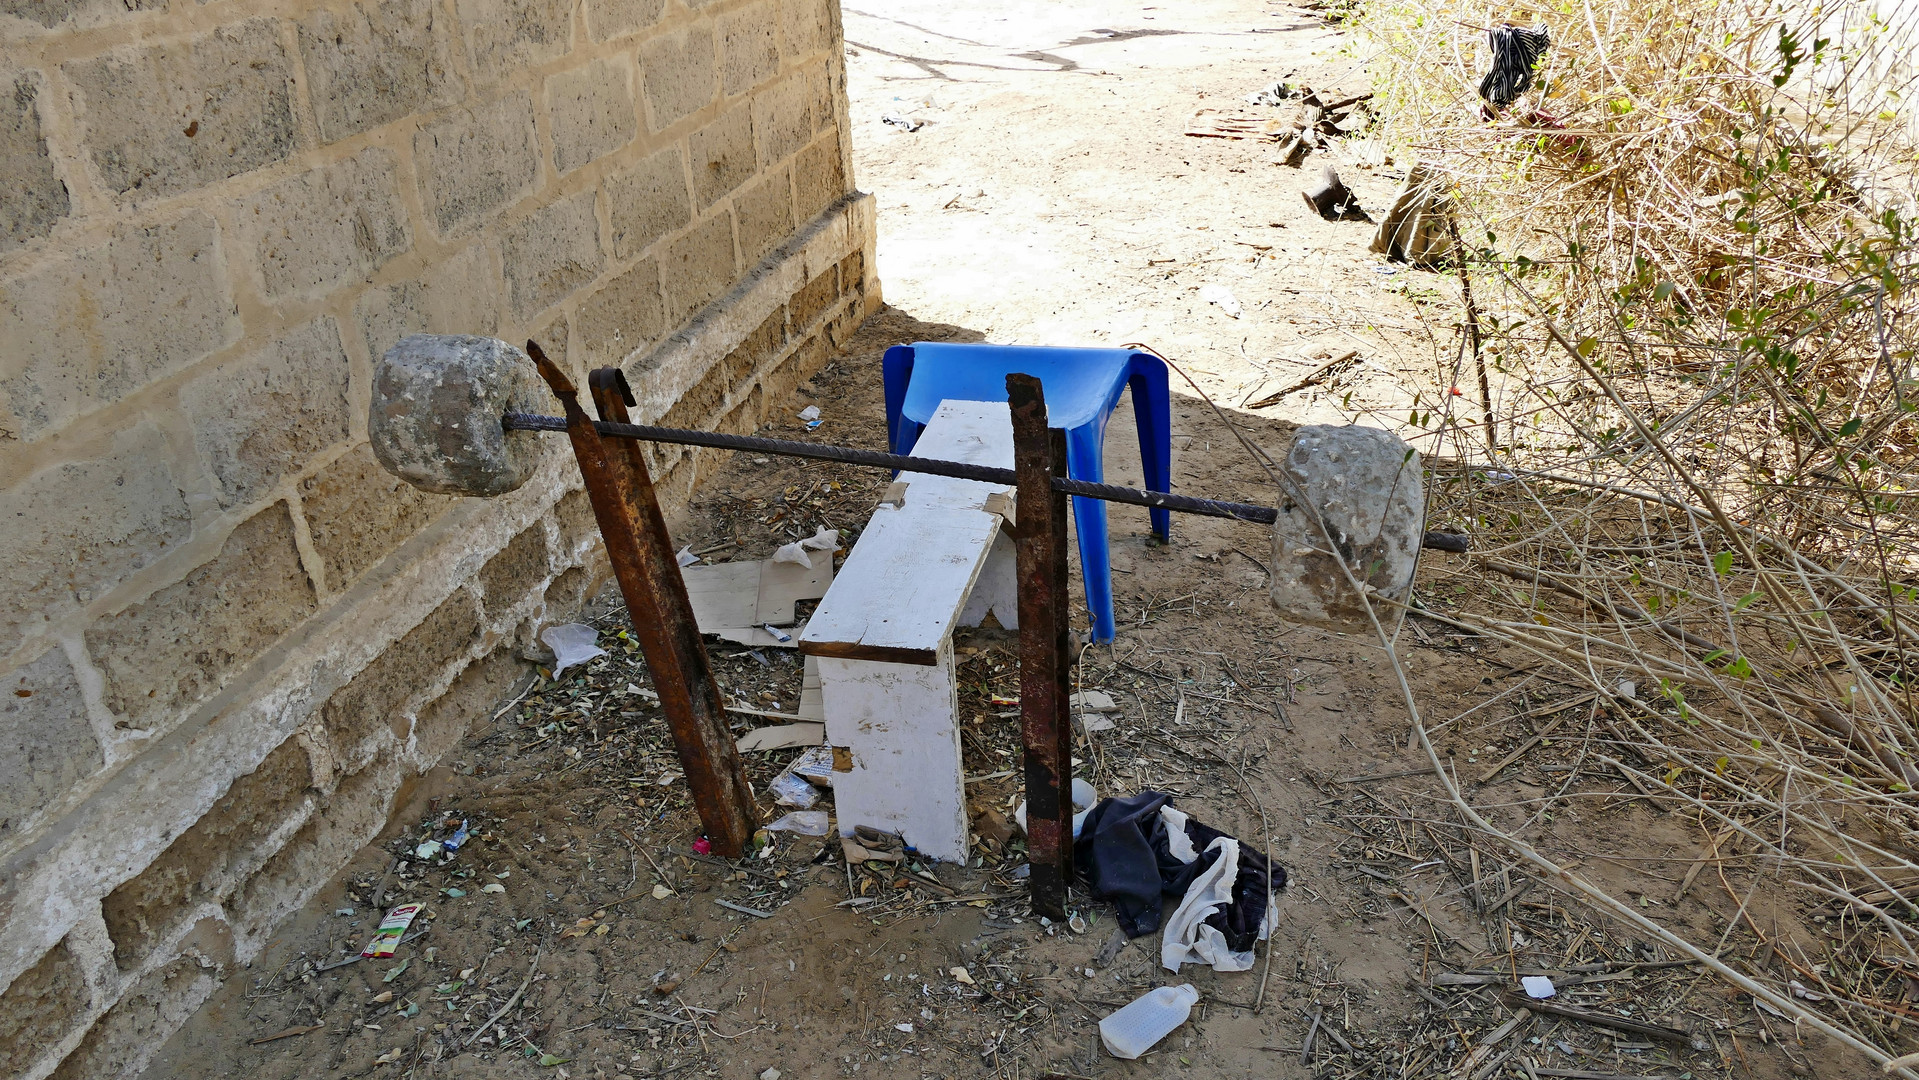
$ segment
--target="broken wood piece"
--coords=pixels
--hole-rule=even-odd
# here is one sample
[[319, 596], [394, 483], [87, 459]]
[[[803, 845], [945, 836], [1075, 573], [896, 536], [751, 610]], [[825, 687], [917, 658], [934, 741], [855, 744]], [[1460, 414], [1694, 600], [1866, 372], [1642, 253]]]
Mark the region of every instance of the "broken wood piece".
[[763, 751], [821, 745], [825, 742], [825, 726], [823, 722], [803, 721], [802, 722], [758, 728], [740, 736], [735, 744], [740, 751]]
[[1300, 1061], [1303, 1066], [1310, 1066], [1312, 1047], [1321, 1022], [1323, 1012], [1322, 1007], [1315, 1005], [1311, 1015], [1311, 1023], [1304, 1039], [1300, 1053]]
[[1570, 714], [1563, 713], [1558, 718], [1553, 720], [1536, 734], [1529, 738], [1505, 757], [1482, 773], [1478, 780], [1480, 784], [1488, 783], [1502, 771], [1541, 742], [1561, 725]]
[[1479, 1067], [1493, 1051], [1497, 1044], [1513, 1033], [1531, 1015], [1526, 1009], [1514, 1008], [1512, 1016], [1504, 1023], [1486, 1036], [1458, 1068], [1457, 1073], [1474, 1075]]
[[315, 1025], [289, 1028], [273, 1034], [250, 1040], [248, 1045], [257, 1046], [267, 1044], [283, 1039], [308, 1034], [322, 1030], [326, 1026], [323, 1024], [313, 1024]]
[[879, 500], [879, 504], [892, 506], [896, 509], [904, 506], [909, 485], [908, 481], [894, 480], [890, 484]]
[[1604, 1013], [1569, 1007], [1531, 999], [1508, 990], [1502, 992], [1501, 999], [1508, 1006], [1641, 1035], [1690, 1048], [1694, 1042], [1692, 1036], [1684, 1031], [1658, 1025], [1650, 1024]]
[[1360, 356], [1357, 348], [1349, 348], [1337, 354], [1304, 377], [1282, 389], [1242, 407], [1250, 409], [1260, 409], [1275, 405], [1291, 394], [1321, 382], [1338, 368]]
[[1710, 863], [1718, 861], [1720, 845], [1726, 842], [1737, 830], [1737, 826], [1728, 826], [1717, 835], [1709, 838], [1673, 895], [1673, 903], [1683, 899], [1694, 883], [1702, 869]]
[[1295, 104], [1276, 115], [1233, 115], [1210, 109], [1201, 109], [1193, 115], [1184, 134], [1189, 136], [1232, 139], [1256, 139], [1280, 141], [1317, 123], [1321, 110], [1313, 105]]
[[1283, 145], [1278, 153], [1275, 163], [1297, 168], [1302, 164], [1312, 147], [1303, 133], [1296, 133]]
[[1436, 987], [1455, 986], [1473, 986], [1502, 985], [1507, 981], [1507, 977], [1503, 975], [1470, 973], [1439, 972], [1432, 975], [1429, 981], [1431, 985]]
[[1002, 518], [1001, 532], [1017, 538], [1017, 490], [995, 491], [987, 495], [981, 508], [985, 512]]

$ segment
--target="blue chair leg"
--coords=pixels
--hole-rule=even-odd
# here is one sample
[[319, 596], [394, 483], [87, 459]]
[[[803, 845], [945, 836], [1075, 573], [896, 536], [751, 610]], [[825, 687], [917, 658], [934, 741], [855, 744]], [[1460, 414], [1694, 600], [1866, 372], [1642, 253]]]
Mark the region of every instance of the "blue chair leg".
[[[1144, 362], [1136, 358], [1129, 381], [1142, 461], [1145, 487], [1151, 491], [1170, 492], [1170, 398], [1168, 374], [1164, 364], [1150, 357]], [[1149, 512], [1153, 536], [1164, 544], [1170, 540], [1170, 511], [1152, 508]]]
[[[1087, 605], [1092, 617], [1092, 640], [1097, 643], [1111, 643], [1115, 634], [1109, 553], [1109, 537], [1106, 504], [1099, 499], [1072, 498]], [[1101, 424], [1094, 423], [1066, 431], [1068, 472], [1074, 478], [1096, 483], [1104, 481], [1101, 459]]]
[[[894, 453], [904, 454], [909, 452], [918, 435], [917, 425], [909, 425], [903, 418], [903, 407], [914, 365], [915, 353], [911, 346], [892, 346], [883, 355], [882, 366], [886, 421], [888, 429], [888, 444]], [[916, 428], [909, 433], [907, 427]]]

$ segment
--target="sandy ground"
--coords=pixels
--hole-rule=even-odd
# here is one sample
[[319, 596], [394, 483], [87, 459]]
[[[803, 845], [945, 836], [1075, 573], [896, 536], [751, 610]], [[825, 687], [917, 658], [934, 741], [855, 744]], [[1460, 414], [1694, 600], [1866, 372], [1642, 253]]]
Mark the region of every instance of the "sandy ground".
[[[1164, 971], [1151, 937], [1101, 957], [1113, 931], [1111, 908], [1076, 896], [1085, 931], [1036, 923], [1022, 901], [1020, 841], [982, 843], [975, 864], [850, 869], [818, 840], [781, 836], [763, 857], [736, 865], [706, 859], [638, 658], [627, 648], [487, 716], [358, 859], [165, 1047], [148, 1077], [533, 1076], [1113, 1076], [1865, 1076], [1867, 1071], [1571, 903], [1459, 827], [1410, 743], [1405, 711], [1379, 647], [1283, 622], [1263, 599], [1268, 538], [1255, 526], [1182, 518], [1170, 548], [1147, 545], [1144, 513], [1115, 507], [1112, 543], [1120, 638], [1085, 655], [1077, 677], [1122, 705], [1113, 729], [1081, 734], [1082, 771], [1105, 795], [1166, 789], [1195, 817], [1270, 849], [1293, 878], [1278, 907], [1281, 929], [1254, 972]], [[787, 411], [820, 404], [825, 424], [774, 423], [772, 434], [878, 447], [883, 441], [878, 358], [887, 345], [920, 339], [1093, 345], [1145, 341], [1178, 360], [1246, 435], [1277, 450], [1288, 422], [1391, 422], [1451, 383], [1446, 279], [1387, 265], [1365, 251], [1371, 228], [1309, 216], [1298, 193], [1326, 156], [1298, 171], [1273, 164], [1271, 144], [1184, 136], [1195, 109], [1241, 109], [1244, 95], [1278, 79], [1363, 90], [1364, 73], [1335, 29], [1307, 10], [1235, 0], [1178, 5], [856, 3], [844, 9], [859, 183], [880, 197], [879, 269], [889, 305]], [[1737, 903], [1712, 880], [1674, 899], [1701, 841], [1697, 826], [1652, 808], [1615, 779], [1573, 786], [1603, 709], [1438, 623], [1415, 619], [1400, 641], [1418, 698], [1456, 769], [1471, 779], [1514, 757], [1474, 793], [1491, 817], [1701, 940], [1718, 936]], [[857, 537], [885, 478], [851, 468], [735, 458], [675, 526], [676, 538], [714, 559], [757, 558], [823, 524]], [[1004, 812], [1016, 795], [1016, 721], [991, 698], [1017, 691], [1009, 636], [986, 631], [962, 639], [966, 765], [975, 812]], [[1175, 394], [1175, 483], [1186, 492], [1264, 502], [1271, 490], [1219, 416], [1187, 390]], [[1195, 1018], [1141, 1062], [1122, 1062], [1099, 1050], [1095, 1020], [1154, 986], [1186, 981], [1202, 991]], [[794, 656], [712, 645], [729, 698], [774, 712], [795, 707], [801, 672]], [[1567, 1006], [1686, 1030], [1679, 1045], [1578, 1021], [1513, 1013], [1497, 996], [1532, 971], [1552, 972]], [[389, 960], [320, 969], [361, 946], [384, 905], [428, 902], [431, 931]], [[1361, 139], [1330, 154], [1369, 209], [1387, 204], [1400, 174]], [[1469, 602], [1481, 585], [1435, 555], [1422, 563], [1421, 598], [1436, 609]], [[1263, 412], [1237, 407], [1355, 345], [1359, 363]], [[454, 859], [425, 863], [404, 853], [466, 819], [477, 837]], [[1138, 482], [1132, 425], [1121, 415], [1110, 425], [1108, 479]], [[1237, 318], [1198, 297], [1203, 286], [1225, 285], [1243, 310]], [[754, 756], [751, 776], [760, 790], [792, 752]], [[1791, 910], [1764, 912], [1780, 934], [1814, 935]], [[614, 603], [595, 619], [612, 636], [626, 617]], [[880, 122], [889, 112], [922, 122], [913, 133]]]

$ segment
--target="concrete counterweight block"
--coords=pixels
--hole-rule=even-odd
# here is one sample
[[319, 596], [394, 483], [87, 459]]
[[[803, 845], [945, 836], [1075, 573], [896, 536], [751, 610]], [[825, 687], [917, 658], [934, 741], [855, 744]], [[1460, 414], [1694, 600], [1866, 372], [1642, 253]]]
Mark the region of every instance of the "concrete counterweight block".
[[539, 433], [503, 430], [500, 417], [507, 411], [538, 413], [552, 404], [551, 396], [526, 352], [505, 342], [487, 337], [417, 334], [400, 339], [375, 366], [368, 428], [373, 452], [385, 469], [417, 488], [434, 493], [484, 497], [505, 494], [522, 486], [532, 475], [543, 453]]
[[[1284, 616], [1294, 621], [1348, 633], [1373, 635], [1365, 607], [1371, 599], [1380, 625], [1390, 633], [1402, 617], [1402, 605], [1410, 595], [1424, 528], [1424, 496], [1420, 458], [1401, 439], [1383, 430], [1356, 426], [1304, 426], [1297, 431], [1282, 467], [1294, 490], [1282, 490], [1274, 537], [1270, 599]], [[1343, 561], [1366, 595], [1356, 590], [1336, 559]]]

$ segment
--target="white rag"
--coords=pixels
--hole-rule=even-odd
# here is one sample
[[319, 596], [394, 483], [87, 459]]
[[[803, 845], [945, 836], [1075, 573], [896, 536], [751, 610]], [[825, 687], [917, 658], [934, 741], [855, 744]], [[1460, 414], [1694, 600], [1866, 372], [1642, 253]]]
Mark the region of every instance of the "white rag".
[[[1255, 963], [1253, 950], [1232, 951], [1222, 932], [1204, 922], [1211, 914], [1232, 901], [1232, 891], [1239, 872], [1240, 841], [1232, 837], [1218, 837], [1207, 850], [1220, 850], [1219, 859], [1191, 883], [1177, 908], [1163, 925], [1162, 964], [1177, 973], [1185, 962], [1204, 963], [1223, 973], [1249, 970]], [[1199, 857], [1185, 830], [1187, 815], [1166, 805], [1160, 812], [1168, 832], [1169, 848], [1174, 856], [1189, 864]], [[1276, 926], [1276, 910], [1269, 893], [1267, 913], [1258, 933], [1258, 940], [1266, 940]]]

